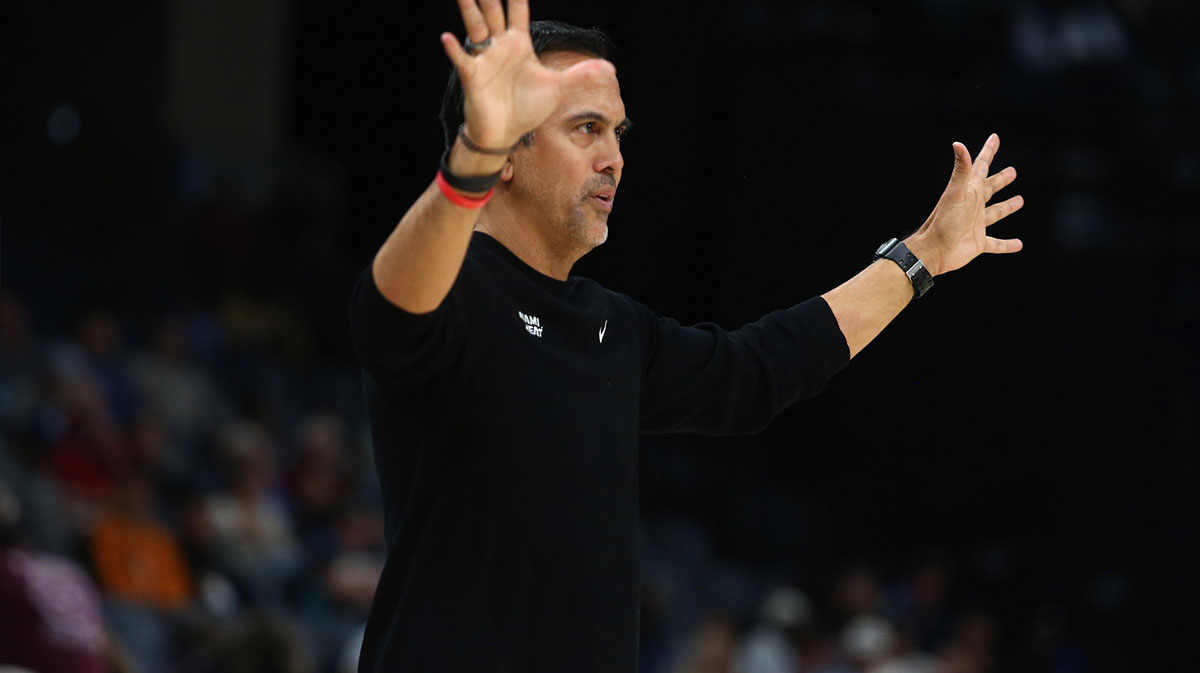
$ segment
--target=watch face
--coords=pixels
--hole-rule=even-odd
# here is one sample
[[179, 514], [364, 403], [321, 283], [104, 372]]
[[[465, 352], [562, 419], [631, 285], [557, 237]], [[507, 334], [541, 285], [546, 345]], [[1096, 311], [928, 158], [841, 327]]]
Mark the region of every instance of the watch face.
[[877, 250], [875, 254], [879, 256], [885, 255], [892, 246], [899, 240], [894, 238], [887, 241], [880, 246]]

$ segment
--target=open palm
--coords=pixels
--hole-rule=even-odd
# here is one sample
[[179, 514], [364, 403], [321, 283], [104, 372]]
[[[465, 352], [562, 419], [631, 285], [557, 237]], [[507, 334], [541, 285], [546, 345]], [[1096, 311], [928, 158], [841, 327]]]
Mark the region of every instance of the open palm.
[[909, 246], [935, 275], [958, 269], [982, 253], [1014, 253], [1024, 247], [1020, 239], [1000, 239], [987, 235], [988, 227], [1023, 207], [1023, 198], [1018, 195], [991, 206], [987, 205], [993, 196], [1016, 179], [1016, 169], [1009, 167], [989, 177], [988, 170], [999, 146], [999, 137], [992, 133], [973, 162], [965, 146], [954, 142], [954, 168], [949, 183], [931, 214], [913, 236], [914, 243]]
[[529, 32], [529, 8], [527, 0], [509, 0], [507, 21], [500, 0], [458, 0], [469, 40], [474, 45], [488, 45], [469, 54], [453, 34], [443, 32], [441, 39], [444, 49], [456, 69], [464, 89], [464, 118], [469, 138], [486, 147], [499, 148], [511, 146], [522, 136], [545, 121], [559, 104], [563, 91], [579, 80], [615, 75], [614, 65], [602, 59], [588, 59], [562, 71], [552, 70], [542, 65], [535, 54]]

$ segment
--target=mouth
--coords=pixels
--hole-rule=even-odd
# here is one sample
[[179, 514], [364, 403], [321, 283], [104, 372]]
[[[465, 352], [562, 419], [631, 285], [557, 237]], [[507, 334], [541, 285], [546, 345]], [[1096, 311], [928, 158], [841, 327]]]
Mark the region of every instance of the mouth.
[[594, 203], [605, 212], [611, 212], [615, 193], [615, 189], [611, 187], [607, 187], [589, 195], [588, 199]]

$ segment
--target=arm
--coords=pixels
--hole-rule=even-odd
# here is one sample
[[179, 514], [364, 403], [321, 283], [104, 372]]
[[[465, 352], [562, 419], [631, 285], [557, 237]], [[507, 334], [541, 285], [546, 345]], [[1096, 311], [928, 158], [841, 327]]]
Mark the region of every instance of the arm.
[[[528, 0], [510, 0], [507, 21], [500, 0], [458, 0], [470, 42], [478, 44], [490, 39], [489, 47], [469, 56], [453, 35], [444, 32], [440, 39], [463, 85], [465, 132], [479, 146], [492, 148], [511, 147], [523, 135], [543, 122], [556, 108], [564, 88], [577, 80], [615, 73], [611, 63], [598, 59], [584, 61], [560, 72], [543, 67], [535, 55], [528, 29]], [[391, 303], [411, 313], [429, 313], [438, 307], [447, 296], [461, 267], [479, 211], [451, 204], [441, 193], [436, 183], [429, 186], [403, 217], [372, 261], [372, 276], [382, 295]], [[451, 174], [466, 176], [495, 174], [505, 168], [507, 157], [470, 152], [458, 138], [447, 161]], [[465, 194], [477, 198], [483, 194]]]
[[646, 337], [644, 376], [640, 401], [640, 431], [649, 433], [692, 432], [707, 434], [746, 434], [760, 431], [781, 411], [798, 400], [816, 395], [829, 379], [850, 361], [846, 343], [834, 317], [823, 299], [816, 297], [784, 310], [775, 311], [737, 330], [729, 331], [707, 322], [685, 328], [672, 319], [658, 317], [636, 302]]
[[[904, 272], [892, 260], [880, 259], [836, 289], [729, 333], [711, 324], [685, 328], [670, 320], [653, 317], [645, 307], [637, 306], [646, 317], [647, 361], [641, 401], [641, 431], [646, 432], [696, 432], [715, 434], [755, 432], [764, 427], [780, 411], [797, 400], [817, 394], [827, 381], [889, 324], [910, 301], [914, 290]], [[985, 228], [1022, 207], [1020, 196], [986, 208], [986, 202], [1016, 177], [1011, 167], [989, 178], [987, 169], [1000, 140], [992, 135], [973, 164], [964, 146], [954, 143], [955, 165], [950, 182], [930, 217], [905, 243], [935, 276], [962, 267], [979, 254], [1015, 252], [1021, 248], [1020, 240], [1000, 240], [985, 235]]]
[[[991, 206], [986, 206], [992, 196], [1016, 179], [1016, 171], [1011, 166], [989, 177], [989, 166], [999, 146], [999, 137], [992, 134], [973, 162], [967, 150], [961, 143], [954, 143], [954, 168], [948, 185], [931, 214], [918, 230], [904, 241], [911, 252], [924, 262], [930, 273], [935, 276], [960, 268], [982, 253], [1013, 253], [1022, 249], [1020, 239], [999, 239], [986, 235], [986, 228], [1020, 209], [1024, 202], [1020, 195]], [[910, 281], [897, 264], [881, 258], [840, 286], [822, 295], [830, 307], [847, 342], [851, 358], [859, 352], [892, 321], [911, 300], [913, 291]]]

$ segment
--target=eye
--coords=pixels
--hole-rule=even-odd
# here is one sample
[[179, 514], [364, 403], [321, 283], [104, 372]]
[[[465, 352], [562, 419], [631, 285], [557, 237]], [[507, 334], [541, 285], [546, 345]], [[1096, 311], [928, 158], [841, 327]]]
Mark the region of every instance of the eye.
[[593, 133], [596, 122], [592, 122], [587, 122], [583, 124], [580, 128], [584, 130], [587, 133]]

